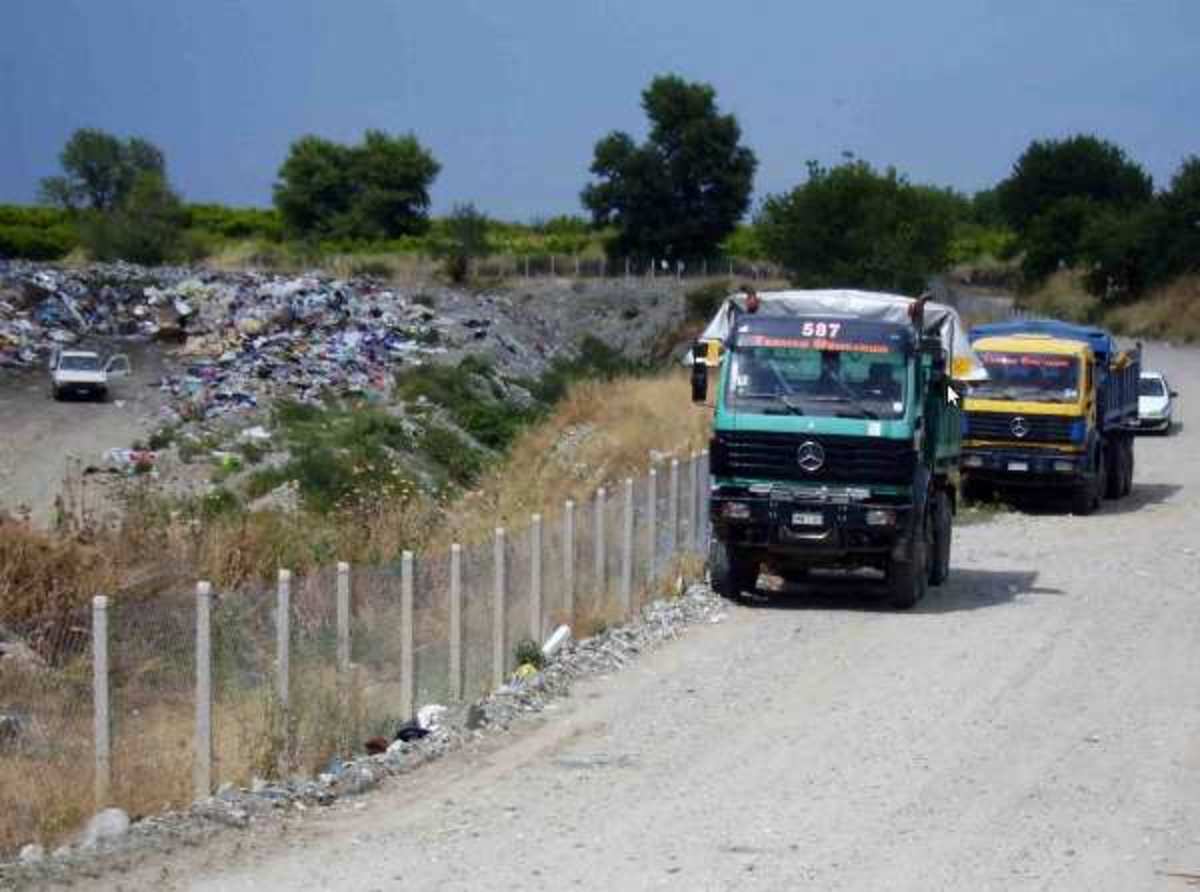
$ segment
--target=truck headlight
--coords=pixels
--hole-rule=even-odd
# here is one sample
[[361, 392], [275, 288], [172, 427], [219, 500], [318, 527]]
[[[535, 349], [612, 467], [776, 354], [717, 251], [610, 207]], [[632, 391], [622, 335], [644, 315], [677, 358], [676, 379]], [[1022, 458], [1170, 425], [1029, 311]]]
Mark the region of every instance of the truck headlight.
[[740, 502], [728, 502], [723, 505], [722, 514], [724, 518], [732, 520], [745, 520], [751, 518], [751, 509], [749, 504]]
[[968, 455], [962, 458], [962, 463], [964, 467], [983, 467], [983, 458], [979, 455]]
[[896, 519], [896, 514], [894, 510], [890, 509], [871, 509], [866, 512], [865, 516], [866, 524], [870, 526], [891, 526], [895, 525]]

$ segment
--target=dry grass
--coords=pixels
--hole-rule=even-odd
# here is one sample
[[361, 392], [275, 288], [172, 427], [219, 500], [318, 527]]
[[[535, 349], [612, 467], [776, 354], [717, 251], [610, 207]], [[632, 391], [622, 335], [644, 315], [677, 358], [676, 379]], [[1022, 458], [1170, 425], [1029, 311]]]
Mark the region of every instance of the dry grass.
[[648, 471], [653, 453], [683, 457], [707, 446], [711, 417], [708, 410], [691, 405], [689, 381], [685, 373], [673, 371], [658, 376], [576, 384], [550, 419], [518, 436], [508, 459], [482, 481], [476, 490], [448, 509], [443, 534], [463, 543], [484, 540], [496, 526], [524, 527], [533, 513], [559, 507], [567, 500], [585, 501], [601, 486], [610, 486], [627, 477], [639, 477]]
[[1094, 322], [1100, 312], [1099, 300], [1087, 292], [1083, 284], [1083, 273], [1076, 270], [1060, 270], [1049, 277], [1034, 291], [1019, 298], [1017, 306], [1041, 316], [1074, 322]]
[[1182, 277], [1152, 292], [1141, 301], [1115, 310], [1106, 315], [1105, 322], [1118, 332], [1132, 337], [1163, 340], [1190, 344], [1200, 342], [1200, 274]]

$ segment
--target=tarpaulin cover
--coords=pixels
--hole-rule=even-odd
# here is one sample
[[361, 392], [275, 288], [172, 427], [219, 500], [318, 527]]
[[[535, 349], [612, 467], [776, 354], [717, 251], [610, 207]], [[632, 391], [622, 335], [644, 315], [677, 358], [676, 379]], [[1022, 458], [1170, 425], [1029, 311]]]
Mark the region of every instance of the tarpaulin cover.
[[[899, 295], [853, 290], [790, 290], [759, 293], [759, 315], [807, 317], [812, 316], [853, 318], [906, 324], [910, 321], [909, 310], [915, 299]], [[947, 350], [951, 375], [955, 380], [970, 381], [987, 379], [986, 369], [972, 348], [966, 330], [953, 307], [927, 300], [924, 311], [925, 334], [938, 336]], [[746, 295], [738, 293], [729, 297], [714, 316], [700, 337], [701, 341], [725, 342], [731, 333], [737, 314], [746, 312]]]

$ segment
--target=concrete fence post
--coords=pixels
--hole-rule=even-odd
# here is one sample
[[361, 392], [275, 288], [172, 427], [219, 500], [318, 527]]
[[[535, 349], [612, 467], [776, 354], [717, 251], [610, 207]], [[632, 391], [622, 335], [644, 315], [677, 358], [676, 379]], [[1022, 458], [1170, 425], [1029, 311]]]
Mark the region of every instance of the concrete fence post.
[[575, 501], [567, 500], [564, 507], [563, 550], [564, 571], [563, 592], [564, 601], [563, 608], [567, 623], [574, 626], [575, 576]]
[[287, 569], [280, 569], [278, 573], [276, 617], [276, 629], [277, 637], [276, 692], [281, 714], [281, 725], [284, 743], [279, 752], [277, 767], [281, 777], [286, 777], [290, 766], [291, 733], [290, 708], [290, 604], [291, 572]]
[[543, 519], [541, 514], [533, 514], [531, 519], [530, 540], [530, 638], [540, 646], [543, 640]]
[[694, 553], [698, 548], [699, 538], [697, 530], [699, 467], [700, 458], [698, 453], [693, 453], [689, 465], [689, 473], [687, 507], [688, 541], [687, 548]]
[[213, 739], [212, 734], [212, 663], [211, 640], [211, 614], [212, 596], [210, 583], [201, 580], [196, 587], [196, 686], [193, 782], [193, 795], [196, 800], [207, 798], [212, 790]]
[[286, 713], [289, 704], [290, 686], [290, 598], [291, 572], [287, 569], [280, 569], [278, 573], [276, 620], [277, 642], [277, 660], [276, 671], [277, 697], [281, 707]]
[[450, 668], [449, 688], [451, 699], [460, 700], [464, 697], [463, 632], [462, 593], [462, 546], [458, 542], [451, 545], [450, 562], [449, 620], [450, 626]]
[[670, 468], [668, 518], [668, 523], [670, 534], [670, 556], [675, 557], [679, 551], [679, 529], [680, 519], [679, 514], [680, 478], [680, 466], [678, 458], [672, 458]]
[[607, 590], [605, 528], [606, 510], [606, 490], [602, 487], [597, 490], [595, 502], [594, 559], [594, 575], [596, 596], [602, 598]]
[[414, 557], [412, 551], [403, 551], [401, 557], [401, 606], [400, 617], [401, 655], [400, 672], [401, 680], [400, 703], [401, 716], [411, 718], [415, 715], [416, 703], [414, 636]]
[[701, 472], [700, 489], [698, 502], [699, 506], [699, 514], [698, 521], [700, 532], [700, 541], [699, 548], [702, 555], [706, 555], [709, 548], [710, 489], [710, 456], [708, 450], [700, 452], [701, 458]]
[[337, 628], [337, 666], [339, 678], [343, 685], [348, 684], [351, 658], [350, 619], [350, 565], [346, 562], [338, 562], [337, 567], [336, 594]]
[[494, 549], [494, 592], [493, 615], [493, 688], [500, 688], [505, 683], [507, 657], [506, 650], [506, 533], [504, 528], [497, 528], [495, 532]]
[[634, 483], [631, 477], [624, 480], [624, 493], [620, 591], [622, 616], [629, 617], [632, 612], [633, 566], [634, 560]]
[[109, 804], [111, 787], [111, 735], [109, 667], [108, 597], [96, 596], [93, 600], [92, 636], [93, 672], [94, 752], [95, 766], [94, 789], [95, 808], [98, 812]]
[[647, 538], [647, 557], [648, 563], [647, 578], [652, 581], [657, 577], [657, 541], [658, 537], [657, 502], [657, 480], [658, 474], [656, 468], [650, 468], [648, 473], [647, 512], [646, 532]]

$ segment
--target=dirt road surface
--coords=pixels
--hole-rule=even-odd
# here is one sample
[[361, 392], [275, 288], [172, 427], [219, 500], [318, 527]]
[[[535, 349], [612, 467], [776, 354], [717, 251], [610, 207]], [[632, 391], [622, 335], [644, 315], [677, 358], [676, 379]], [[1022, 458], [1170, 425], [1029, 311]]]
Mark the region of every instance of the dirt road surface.
[[153, 431], [157, 409], [163, 402], [157, 387], [162, 371], [161, 352], [153, 345], [115, 342], [86, 345], [106, 355], [118, 352], [130, 355], [133, 374], [113, 386], [108, 403], [77, 399], [58, 402], [51, 398], [48, 373], [44, 368], [25, 372], [4, 371], [0, 376], [0, 432], [4, 446], [0, 451], [0, 510], [16, 514], [27, 508], [36, 526], [49, 525], [55, 498], [60, 493], [69, 455], [76, 455], [86, 464], [101, 465], [104, 453], [112, 447], [129, 448], [133, 441]]
[[[1034, 889], [1127, 890], [1187, 888], [1186, 874], [1200, 873], [1200, 510], [1200, 428], [1200, 423], [1173, 436], [1139, 439], [1135, 494], [1092, 517], [1014, 514], [958, 530], [952, 581], [910, 614], [846, 595], [784, 598], [772, 607], [734, 607], [726, 622], [697, 630], [617, 676], [588, 682], [535, 728], [466, 752], [397, 782], [375, 796], [263, 831], [241, 832], [98, 883], [113, 889], [291, 890], [550, 889]], [[1147, 363], [1171, 374], [1185, 398], [1200, 391], [1200, 354], [1158, 348]]]

